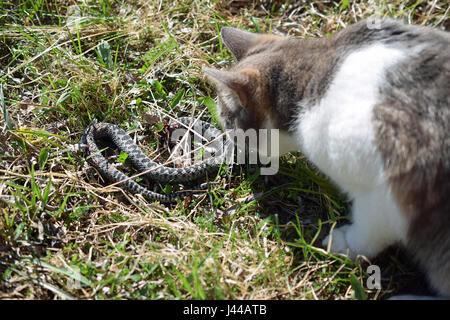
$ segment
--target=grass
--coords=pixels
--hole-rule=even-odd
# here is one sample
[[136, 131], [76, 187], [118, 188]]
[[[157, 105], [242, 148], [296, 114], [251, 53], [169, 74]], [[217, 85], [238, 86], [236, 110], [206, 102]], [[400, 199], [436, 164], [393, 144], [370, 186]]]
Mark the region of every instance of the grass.
[[[255, 168], [237, 167], [210, 178], [218, 183], [206, 193], [167, 206], [149, 202], [114, 187], [104, 188], [104, 182], [75, 148], [85, 127], [95, 118], [119, 124], [133, 132], [143, 149], [152, 157], [162, 161], [167, 152], [165, 124], [172, 117], [195, 116], [214, 123], [214, 90], [201, 76], [202, 64], [219, 68], [232, 62], [232, 56], [222, 44], [219, 34], [220, 28], [227, 25], [258, 32], [271, 32], [306, 38], [327, 36], [358, 20], [376, 15], [396, 17], [407, 21], [445, 29], [450, 27], [449, 6], [446, 1], [398, 1], [394, 2], [212, 1], [186, 0], [166, 1], [74, 1], [1, 1], [0, 13], [0, 158], [0, 298], [17, 299], [380, 299], [405, 290], [423, 290], [416, 284], [421, 278], [401, 249], [393, 248], [371, 263], [363, 259], [356, 262], [326, 253], [319, 244], [332, 226], [346, 221], [348, 206], [346, 199], [298, 153], [282, 158], [280, 174], [269, 178], [261, 177]], [[382, 272], [382, 290], [371, 290], [366, 287], [366, 267], [372, 263], [380, 265]], [[178, 186], [160, 186], [167, 190]]]

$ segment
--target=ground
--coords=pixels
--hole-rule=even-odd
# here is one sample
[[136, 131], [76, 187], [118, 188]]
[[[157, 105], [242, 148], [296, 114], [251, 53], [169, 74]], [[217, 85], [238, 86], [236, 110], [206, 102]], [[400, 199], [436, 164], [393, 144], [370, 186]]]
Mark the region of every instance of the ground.
[[[282, 157], [279, 173], [271, 177], [260, 176], [257, 168], [236, 166], [209, 178], [219, 183], [204, 194], [187, 198], [172, 205], [153, 203], [106, 184], [76, 148], [83, 131], [94, 118], [122, 125], [151, 157], [161, 161], [167, 154], [167, 123], [170, 117], [193, 116], [215, 123], [214, 91], [201, 74], [202, 65], [221, 68], [233, 62], [232, 54], [222, 45], [219, 33], [222, 26], [233, 26], [256, 32], [269, 32], [304, 38], [326, 37], [361, 19], [372, 17], [394, 17], [408, 22], [444, 29], [450, 28], [449, 5], [447, 1], [338, 2], [322, 1], [219, 1], [181, 0], [171, 1], [115, 0], [87, 1], [32, 0], [0, 2], [0, 297], [16, 299], [373, 299], [383, 299], [397, 293], [427, 293], [429, 289], [409, 257], [399, 248], [392, 248], [373, 261], [362, 258], [355, 262], [343, 257], [326, 253], [319, 245], [329, 229], [347, 221], [349, 202], [299, 153]], [[367, 288], [367, 266], [377, 264], [381, 271], [381, 289]], [[178, 186], [161, 186], [166, 192]]]

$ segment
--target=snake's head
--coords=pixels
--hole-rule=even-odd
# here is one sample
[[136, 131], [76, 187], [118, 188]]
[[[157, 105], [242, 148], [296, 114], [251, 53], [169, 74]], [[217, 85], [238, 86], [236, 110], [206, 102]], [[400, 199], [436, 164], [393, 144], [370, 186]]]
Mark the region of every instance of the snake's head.
[[95, 118], [94, 118], [91, 123], [84, 131], [81, 138], [80, 143], [72, 145], [75, 152], [79, 152], [80, 151], [85, 153], [86, 154], [90, 153], [89, 152], [89, 148], [87, 138], [88, 135], [91, 135], [94, 129], [94, 127], [98, 122], [99, 121]]

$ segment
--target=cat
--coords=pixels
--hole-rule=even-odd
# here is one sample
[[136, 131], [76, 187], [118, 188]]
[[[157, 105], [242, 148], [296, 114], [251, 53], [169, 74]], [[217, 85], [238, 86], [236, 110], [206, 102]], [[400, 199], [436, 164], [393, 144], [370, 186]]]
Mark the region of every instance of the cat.
[[351, 215], [352, 223], [338, 228], [323, 241], [323, 245], [332, 251], [347, 254], [353, 259], [357, 254], [372, 258], [392, 244], [399, 243], [405, 246], [425, 272], [432, 288], [442, 297], [450, 297], [450, 33], [432, 28], [406, 24], [392, 19], [380, 19], [376, 24], [368, 20], [358, 22], [329, 37], [305, 40], [267, 34], [257, 34], [229, 27], [222, 28], [221, 35], [223, 42], [235, 56], [237, 63], [228, 70], [222, 70], [203, 67], [203, 73], [216, 86], [218, 112], [223, 125], [226, 129], [279, 129], [280, 153], [299, 150], [352, 200]]

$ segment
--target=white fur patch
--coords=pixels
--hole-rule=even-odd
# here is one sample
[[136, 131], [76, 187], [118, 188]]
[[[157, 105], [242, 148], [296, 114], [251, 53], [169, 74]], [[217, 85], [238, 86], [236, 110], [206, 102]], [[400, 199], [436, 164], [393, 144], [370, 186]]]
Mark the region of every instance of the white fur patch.
[[[279, 130], [279, 134], [278, 145], [271, 147], [267, 146], [265, 150], [269, 150], [272, 148], [276, 148], [278, 157], [292, 151], [296, 151], [300, 148], [298, 141], [295, 136], [283, 130], [276, 129], [272, 122], [270, 118], [267, 118], [262, 127], [263, 129], [274, 130]], [[269, 140], [266, 144], [270, 145]]]
[[298, 130], [302, 152], [324, 172], [330, 175], [333, 180], [350, 192], [357, 191], [384, 182], [381, 178], [381, 160], [376, 150], [372, 122], [373, 108], [377, 102], [377, 91], [382, 81], [386, 68], [398, 61], [406, 55], [398, 49], [388, 48], [382, 45], [374, 45], [351, 53], [345, 60], [339, 69], [329, 89], [319, 104], [310, 108], [301, 118], [299, 122]]
[[[353, 214], [354, 224], [345, 230], [345, 239], [351, 250], [357, 254], [365, 254], [372, 256], [392, 242], [405, 240], [407, 224], [392, 196], [390, 189], [383, 174], [382, 161], [375, 144], [375, 136], [372, 123], [373, 109], [378, 101], [378, 89], [383, 80], [386, 69], [408, 56], [405, 51], [378, 44], [357, 50], [345, 58], [327, 92], [318, 104], [308, 109], [298, 121], [296, 131], [297, 138], [301, 141], [301, 151], [323, 172], [327, 175], [354, 199]], [[336, 244], [336, 248], [343, 244]]]

